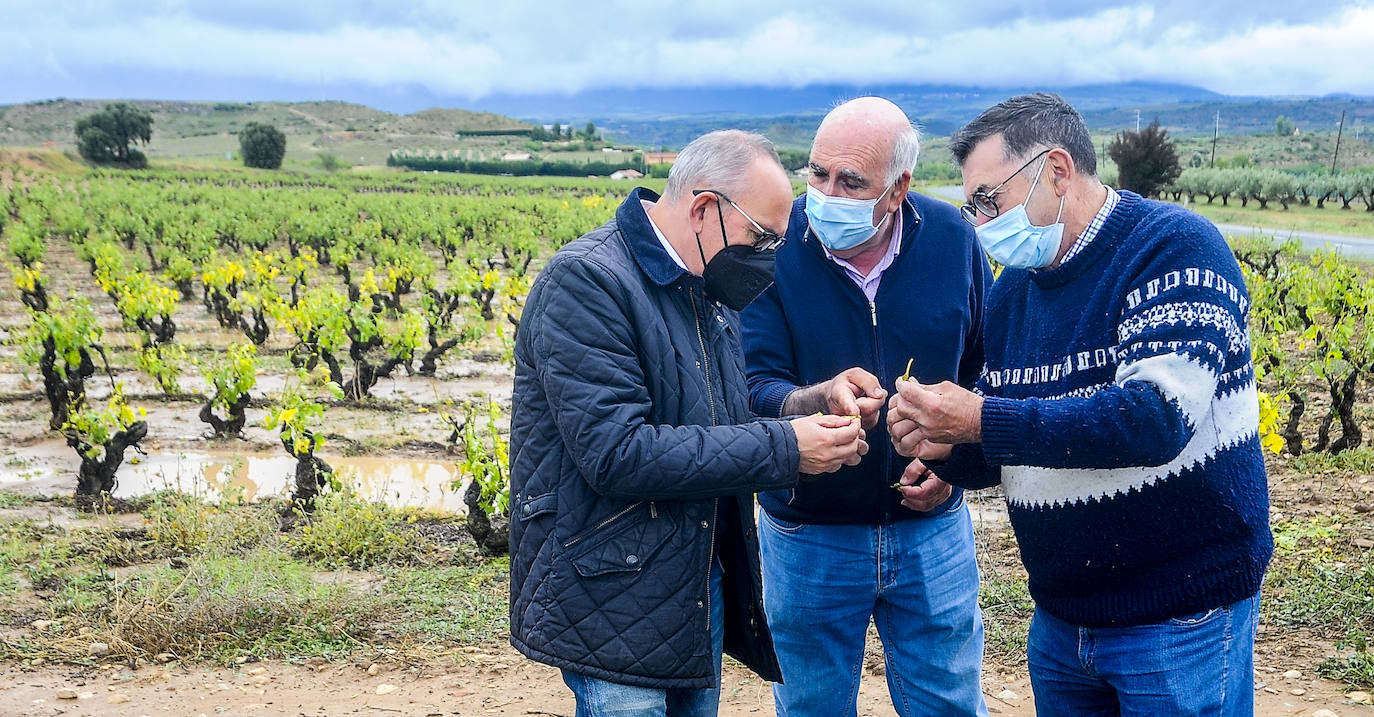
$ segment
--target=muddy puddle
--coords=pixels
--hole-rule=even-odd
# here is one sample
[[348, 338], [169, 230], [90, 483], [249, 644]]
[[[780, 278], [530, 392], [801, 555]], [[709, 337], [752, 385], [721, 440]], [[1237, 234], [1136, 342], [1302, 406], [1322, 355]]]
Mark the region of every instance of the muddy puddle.
[[[131, 498], [162, 490], [174, 490], [216, 501], [227, 498], [249, 501], [290, 494], [296, 462], [291, 457], [262, 454], [196, 451], [150, 452], [133, 463], [131, 453], [119, 470], [115, 498]], [[355, 457], [321, 456], [332, 465], [343, 484], [355, 490], [361, 497], [399, 507], [419, 508], [452, 513], [463, 513], [462, 486], [454, 487], [461, 474], [451, 460], [420, 460], [397, 457]], [[75, 468], [36, 461], [31, 463], [12, 459], [0, 467], [0, 488], [47, 495], [70, 494], [75, 485]]]

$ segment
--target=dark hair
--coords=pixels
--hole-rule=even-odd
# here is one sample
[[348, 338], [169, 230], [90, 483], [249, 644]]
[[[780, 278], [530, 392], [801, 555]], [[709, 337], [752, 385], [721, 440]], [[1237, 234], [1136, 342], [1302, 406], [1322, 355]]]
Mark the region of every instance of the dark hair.
[[992, 136], [1001, 135], [1005, 143], [1008, 160], [1029, 155], [1033, 151], [1046, 148], [1063, 148], [1071, 156], [1078, 171], [1090, 176], [1096, 176], [1096, 152], [1082, 115], [1061, 97], [1050, 93], [1039, 92], [1010, 98], [988, 109], [953, 135], [948, 144], [956, 164], [962, 166], [976, 145]]

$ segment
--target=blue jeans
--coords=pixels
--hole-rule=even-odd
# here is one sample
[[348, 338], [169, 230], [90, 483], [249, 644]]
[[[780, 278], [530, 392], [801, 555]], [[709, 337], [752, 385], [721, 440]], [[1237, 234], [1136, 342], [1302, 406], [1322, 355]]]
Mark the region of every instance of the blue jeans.
[[884, 647], [887, 683], [898, 715], [987, 715], [980, 684], [984, 629], [977, 599], [979, 581], [968, 509], [962, 504], [941, 516], [877, 525], [828, 525], [788, 523], [762, 511], [760, 534], [765, 605], [785, 683], [773, 686], [778, 716], [854, 717], [869, 619], [873, 619]]
[[659, 689], [625, 685], [562, 669], [563, 680], [572, 691], [576, 700], [576, 717], [716, 717], [718, 710], [724, 627], [722, 576], [722, 568], [719, 559], [715, 557], [710, 577], [711, 615], [710, 619], [716, 681], [717, 687], [697, 689]]
[[1259, 599], [1258, 595], [1204, 612], [1146, 625], [1114, 628], [1086, 628], [1072, 625], [1037, 608], [1030, 627], [1028, 642], [1029, 669], [1038, 715], [1109, 715], [1113, 716], [1204, 715], [1225, 717], [1253, 714], [1253, 651]]

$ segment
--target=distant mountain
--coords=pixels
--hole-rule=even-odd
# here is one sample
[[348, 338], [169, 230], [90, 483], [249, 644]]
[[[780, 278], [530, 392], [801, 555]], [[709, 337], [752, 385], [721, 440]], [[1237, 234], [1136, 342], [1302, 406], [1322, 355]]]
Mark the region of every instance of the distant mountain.
[[1056, 91], [1083, 112], [1093, 132], [1114, 132], [1135, 126], [1137, 109], [1144, 125], [1156, 118], [1176, 135], [1210, 134], [1219, 111], [1223, 134], [1272, 132], [1277, 115], [1285, 115], [1305, 131], [1333, 129], [1343, 109], [1348, 112], [1347, 123], [1374, 124], [1374, 98], [1335, 94], [1317, 98], [1229, 96], [1192, 86], [1160, 83], [1136, 82], [1065, 87], [1020, 87], [995, 89], [948, 85], [821, 85], [798, 88], [741, 87], [586, 91], [570, 95], [496, 95], [475, 103], [480, 107], [537, 122], [561, 121], [579, 126], [590, 119], [615, 141], [654, 147], [679, 147], [701, 133], [723, 127], [735, 127], [763, 132], [783, 146], [807, 146], [820, 118], [838, 102], [871, 93], [893, 100], [929, 134], [948, 135], [993, 104], [1015, 94], [1039, 90]]
[[1195, 86], [1134, 82], [1130, 83], [1059, 88], [1012, 88], [994, 89], [949, 85], [923, 84], [817, 85], [795, 88], [748, 86], [587, 90], [576, 94], [494, 95], [471, 103], [483, 109], [542, 122], [606, 119], [647, 119], [687, 115], [720, 114], [760, 117], [821, 114], [839, 102], [862, 95], [878, 95], [889, 98], [913, 115], [978, 111], [1006, 97], [1035, 89], [1053, 89], [1082, 109], [1088, 109], [1184, 102], [1220, 101], [1224, 96]]

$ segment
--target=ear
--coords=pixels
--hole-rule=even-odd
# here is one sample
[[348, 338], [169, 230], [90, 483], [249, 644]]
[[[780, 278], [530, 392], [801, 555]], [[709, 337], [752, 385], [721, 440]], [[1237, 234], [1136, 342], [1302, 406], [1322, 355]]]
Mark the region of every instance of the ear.
[[710, 192], [703, 192], [692, 197], [688, 207], [690, 228], [695, 235], [702, 233], [706, 225], [709, 211], [715, 211], [711, 208], [718, 200], [717, 196]]
[[889, 212], [898, 210], [902, 202], [906, 200], [906, 195], [909, 190], [912, 176], [910, 171], [904, 171], [896, 181], [890, 196], [887, 199]]
[[1068, 187], [1076, 177], [1077, 173], [1073, 158], [1065, 149], [1056, 147], [1047, 154], [1047, 164], [1050, 170], [1050, 175], [1048, 179], [1057, 196], [1062, 196], [1067, 193]]

